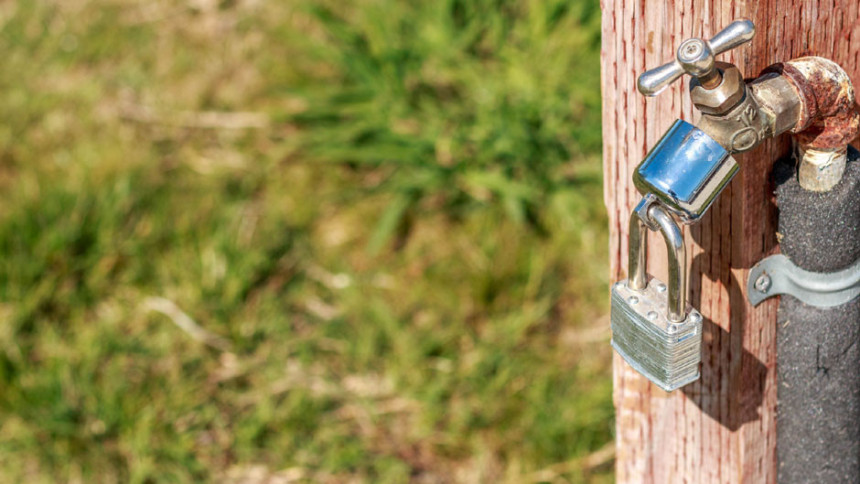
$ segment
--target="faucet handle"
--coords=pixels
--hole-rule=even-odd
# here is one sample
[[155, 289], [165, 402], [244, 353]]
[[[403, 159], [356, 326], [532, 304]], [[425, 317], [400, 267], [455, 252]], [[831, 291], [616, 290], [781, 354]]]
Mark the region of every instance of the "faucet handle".
[[678, 49], [674, 60], [661, 66], [647, 71], [639, 76], [637, 84], [638, 90], [645, 96], [654, 96], [658, 94], [685, 73], [697, 78], [705, 88], [711, 89], [719, 85], [722, 79], [720, 72], [715, 66], [715, 56], [739, 46], [751, 40], [755, 33], [755, 26], [751, 20], [743, 19], [735, 21], [718, 33], [708, 41], [697, 38], [690, 38], [682, 42]]

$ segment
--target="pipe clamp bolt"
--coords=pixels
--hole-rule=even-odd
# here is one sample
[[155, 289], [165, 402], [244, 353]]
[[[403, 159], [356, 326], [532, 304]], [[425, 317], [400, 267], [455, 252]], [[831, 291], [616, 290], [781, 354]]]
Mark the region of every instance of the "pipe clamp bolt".
[[755, 289], [762, 293], [767, 293], [770, 288], [772, 284], [772, 280], [767, 273], [763, 273], [755, 280]]

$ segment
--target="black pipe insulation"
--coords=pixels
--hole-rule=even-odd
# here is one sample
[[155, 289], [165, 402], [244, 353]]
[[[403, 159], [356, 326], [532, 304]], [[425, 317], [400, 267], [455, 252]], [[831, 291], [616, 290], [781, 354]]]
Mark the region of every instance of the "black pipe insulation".
[[[833, 308], [820, 308], [807, 305], [788, 295], [782, 295], [778, 312], [777, 343], [777, 452], [778, 464], [777, 483], [782, 484], [860, 483], [860, 298]], [[775, 166], [775, 175], [781, 251], [797, 266], [808, 271], [823, 273], [837, 272], [854, 264], [860, 256], [860, 153], [849, 145], [848, 161], [842, 180], [828, 192], [814, 192], [803, 189], [797, 181], [796, 162], [784, 159]]]

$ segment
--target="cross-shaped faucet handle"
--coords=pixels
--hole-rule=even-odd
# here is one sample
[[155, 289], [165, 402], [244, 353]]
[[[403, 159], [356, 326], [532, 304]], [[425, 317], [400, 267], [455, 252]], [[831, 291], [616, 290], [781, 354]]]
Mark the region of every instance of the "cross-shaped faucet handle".
[[753, 21], [742, 19], [733, 22], [709, 40], [690, 38], [681, 43], [678, 49], [674, 60], [659, 67], [647, 71], [638, 77], [637, 88], [644, 96], [654, 96], [658, 94], [685, 73], [697, 78], [704, 88], [711, 89], [719, 85], [722, 80], [721, 74], [715, 66], [715, 56], [739, 46], [751, 40], [755, 33], [755, 27]]

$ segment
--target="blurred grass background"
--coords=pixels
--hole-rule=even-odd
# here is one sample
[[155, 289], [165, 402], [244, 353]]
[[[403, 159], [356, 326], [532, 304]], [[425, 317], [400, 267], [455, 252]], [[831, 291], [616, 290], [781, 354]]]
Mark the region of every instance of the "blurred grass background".
[[0, 311], [0, 479], [4, 482], [611, 482], [612, 414], [606, 294], [606, 222], [602, 204], [600, 160], [599, 9], [597, 1], [528, 0], [326, 0], [270, 2], [259, 0], [11, 0], [0, 3]]

